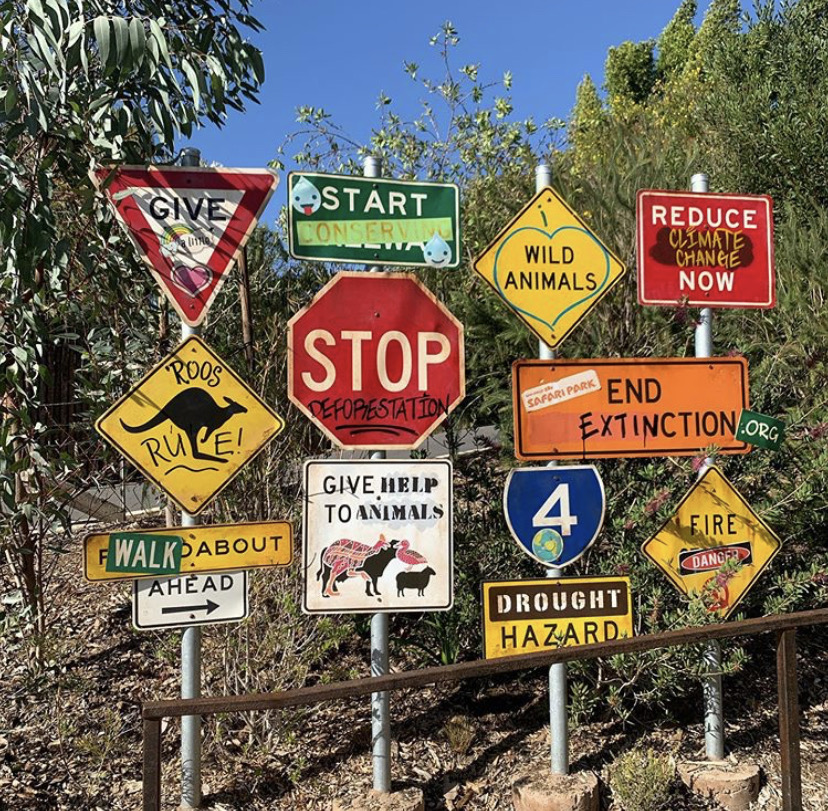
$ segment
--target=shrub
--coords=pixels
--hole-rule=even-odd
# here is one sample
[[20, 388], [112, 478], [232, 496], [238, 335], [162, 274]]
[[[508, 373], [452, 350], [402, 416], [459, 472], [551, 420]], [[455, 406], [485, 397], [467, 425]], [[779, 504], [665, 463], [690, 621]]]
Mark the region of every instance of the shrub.
[[672, 756], [655, 752], [652, 748], [635, 748], [619, 756], [609, 768], [609, 781], [615, 799], [625, 811], [657, 811], [668, 807], [675, 775], [675, 764]]

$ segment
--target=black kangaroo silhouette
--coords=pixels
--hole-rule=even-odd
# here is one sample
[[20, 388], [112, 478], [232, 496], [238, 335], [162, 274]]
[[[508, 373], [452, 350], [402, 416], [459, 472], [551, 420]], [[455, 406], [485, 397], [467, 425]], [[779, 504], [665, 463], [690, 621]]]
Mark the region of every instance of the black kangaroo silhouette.
[[234, 414], [247, 413], [247, 408], [225, 396], [226, 406], [220, 406], [207, 391], [194, 386], [178, 393], [155, 415], [146, 422], [137, 426], [129, 426], [121, 420], [121, 424], [126, 431], [133, 433], [140, 433], [151, 429], [168, 420], [186, 434], [191, 446], [193, 459], [226, 463], [226, 459], [203, 453], [198, 449], [198, 434], [203, 429], [207, 429], [202, 441], [206, 441], [213, 432], [225, 424]]

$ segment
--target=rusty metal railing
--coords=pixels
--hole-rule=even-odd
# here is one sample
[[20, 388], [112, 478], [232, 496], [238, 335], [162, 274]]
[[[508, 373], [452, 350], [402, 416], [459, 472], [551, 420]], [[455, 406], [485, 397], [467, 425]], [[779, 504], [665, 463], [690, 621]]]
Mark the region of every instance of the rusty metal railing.
[[796, 658], [796, 630], [800, 628], [828, 623], [828, 609], [815, 610], [684, 629], [538, 653], [434, 667], [381, 676], [318, 685], [281, 692], [147, 702], [143, 706], [143, 811], [161, 811], [161, 722], [164, 718], [257, 710], [274, 710], [366, 695], [373, 692], [388, 691], [491, 676], [549, 666], [555, 663], [591, 659], [767, 633], [776, 633], [778, 695], [783, 805], [784, 811], [802, 811], [799, 709]]

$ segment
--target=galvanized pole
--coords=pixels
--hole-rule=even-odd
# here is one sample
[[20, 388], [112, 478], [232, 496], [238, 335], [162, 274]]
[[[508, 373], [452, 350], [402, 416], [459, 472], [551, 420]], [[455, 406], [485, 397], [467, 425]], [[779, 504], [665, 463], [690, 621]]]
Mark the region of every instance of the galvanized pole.
[[[724, 739], [723, 694], [721, 671], [721, 646], [717, 639], [706, 643], [703, 657], [706, 668], [703, 689], [705, 709], [705, 747], [707, 759], [713, 761], [724, 760]], [[699, 320], [695, 330], [695, 357], [712, 357], [712, 308], [703, 308], [700, 312]], [[691, 191], [706, 194], [709, 190], [709, 179], [705, 173], [697, 173], [691, 177]], [[699, 476], [703, 475], [705, 471], [714, 461], [711, 457], [706, 457], [699, 471]]]
[[[568, 775], [569, 765], [569, 747], [567, 701], [567, 663], [560, 663], [549, 667], [550, 744], [551, 772], [557, 774]], [[535, 176], [537, 193], [552, 185], [552, 172], [547, 164], [537, 164]], [[539, 341], [538, 356], [540, 360], [553, 360], [556, 352], [543, 341]], [[564, 570], [560, 567], [547, 568], [547, 578], [561, 578]], [[555, 466], [556, 462], [552, 461], [548, 466]]]
[[[181, 809], [195, 809], [201, 806], [202, 793], [201, 772], [201, 716], [183, 716], [181, 720]], [[201, 692], [201, 645], [202, 639], [200, 626], [193, 626], [183, 629], [181, 647], [181, 695], [183, 699], [199, 697]], [[196, 167], [200, 165], [200, 150], [190, 147], [182, 149], [181, 166]], [[181, 511], [181, 525], [185, 527], [199, 525], [200, 517]], [[191, 327], [182, 321], [181, 328], [182, 340], [194, 335], [200, 334], [200, 327]]]
[[[372, 734], [373, 789], [378, 792], [387, 793], [391, 790], [390, 736], [390, 695], [387, 691], [372, 693], [371, 708]], [[386, 675], [389, 671], [389, 618], [387, 613], [375, 613], [371, 619], [371, 676]], [[379, 178], [382, 173], [381, 160], [373, 156], [369, 156], [364, 159], [364, 177]], [[375, 451], [370, 454], [370, 459], [385, 459], [387, 455], [385, 451]], [[369, 271], [379, 271], [378, 267], [370, 267]]]

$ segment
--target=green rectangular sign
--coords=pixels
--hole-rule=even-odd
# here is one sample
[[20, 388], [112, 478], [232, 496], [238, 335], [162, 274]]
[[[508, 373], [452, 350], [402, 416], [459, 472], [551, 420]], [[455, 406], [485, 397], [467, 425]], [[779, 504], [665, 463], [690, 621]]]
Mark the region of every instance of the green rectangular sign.
[[737, 440], [749, 443], [756, 446], [772, 450], [778, 450], [784, 437], [785, 424], [781, 421], [743, 408], [741, 413], [735, 436]]
[[413, 182], [306, 172], [291, 172], [288, 177], [289, 252], [294, 258], [324, 261], [445, 268], [457, 268], [461, 260], [459, 190], [455, 184]]
[[183, 544], [183, 538], [179, 536], [161, 535], [136, 532], [115, 532], [110, 534], [110, 545], [106, 557], [106, 572], [114, 572], [134, 574], [143, 574], [172, 575], [180, 573]]

